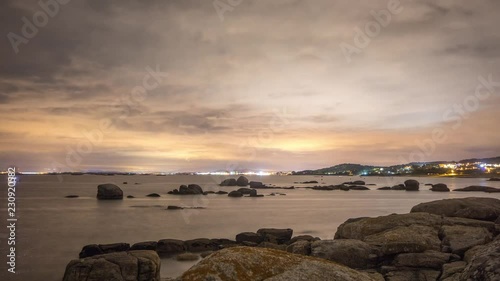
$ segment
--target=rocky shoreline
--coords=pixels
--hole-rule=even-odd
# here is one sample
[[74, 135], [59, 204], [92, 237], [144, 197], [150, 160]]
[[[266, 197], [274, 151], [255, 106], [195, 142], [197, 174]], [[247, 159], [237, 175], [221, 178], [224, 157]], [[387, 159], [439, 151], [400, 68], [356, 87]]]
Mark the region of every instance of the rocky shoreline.
[[[249, 181], [245, 176], [241, 176], [237, 179], [232, 178], [224, 180], [218, 185], [222, 187], [239, 187], [239, 189], [228, 191], [221, 190], [215, 191], [205, 191], [200, 185], [196, 184], [182, 185], [178, 188], [168, 192], [169, 195], [206, 195], [211, 194], [220, 195], [224, 195], [235, 198], [242, 197], [264, 197], [264, 194], [258, 194], [258, 190], [276, 189], [285, 190], [300, 188], [321, 191], [332, 191], [337, 190], [348, 191], [352, 190], [361, 191], [367, 191], [374, 190], [368, 187], [376, 184], [368, 184], [364, 181], [360, 180], [347, 182], [337, 185], [320, 185], [296, 187], [292, 186], [284, 187], [268, 185], [261, 182]], [[500, 193], [500, 188], [485, 186], [469, 186], [450, 190], [446, 184], [442, 183], [436, 184], [425, 184], [425, 186], [431, 186], [429, 190], [435, 192], [475, 192]], [[97, 199], [102, 200], [120, 200], [124, 197], [122, 189], [115, 184], [107, 183], [98, 185]], [[403, 183], [392, 186], [387, 186], [376, 188], [376, 190], [389, 191], [420, 191], [420, 184], [417, 180], [409, 179]], [[155, 198], [162, 197], [157, 193], [146, 194], [145, 197]], [[300, 182], [300, 184], [314, 184], [318, 181], [307, 181], [305, 182]], [[65, 196], [65, 198], [77, 198], [80, 196], [73, 194]], [[271, 193], [266, 196], [283, 195], [287, 195], [282, 193]], [[134, 199], [134, 196], [130, 195], [125, 197], [129, 199]], [[496, 178], [492, 178], [491, 181], [496, 181]]]
[[[189, 240], [166, 239], [137, 243], [131, 246], [126, 243], [84, 246], [77, 260], [71, 261], [67, 266], [64, 281], [97, 280], [159, 280], [159, 256], [173, 256], [180, 260], [194, 257], [203, 259], [176, 280], [376, 280], [399, 281], [441, 280], [447, 281], [484, 280], [500, 280], [500, 200], [489, 198], [464, 198], [439, 200], [415, 205], [409, 214], [396, 214], [372, 218], [352, 218], [339, 226], [332, 241], [306, 235], [293, 237], [293, 229], [260, 229], [256, 232], [244, 232], [237, 235], [234, 240], [204, 238]], [[87, 279], [92, 276], [98, 279]]]

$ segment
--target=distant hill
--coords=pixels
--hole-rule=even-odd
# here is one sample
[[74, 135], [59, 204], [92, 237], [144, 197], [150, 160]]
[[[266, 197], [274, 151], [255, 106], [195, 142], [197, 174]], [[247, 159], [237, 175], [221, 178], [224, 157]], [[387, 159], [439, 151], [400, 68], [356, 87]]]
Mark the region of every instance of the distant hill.
[[478, 158], [476, 158], [460, 160], [458, 163], [467, 163], [482, 162], [487, 164], [491, 164], [500, 163], [500, 156], [497, 157], [489, 158], [476, 159]]
[[[355, 164], [351, 163], [346, 163], [324, 168], [313, 170], [306, 170], [293, 172], [294, 175], [384, 175], [382, 174], [391, 175], [395, 175], [405, 173], [414, 173], [418, 172], [420, 174], [429, 172], [436, 173], [441, 173], [447, 171], [444, 169], [438, 169], [439, 164], [466, 163], [472, 163], [481, 162], [487, 164], [500, 164], [500, 155], [499, 157], [476, 159], [466, 159], [458, 161], [443, 161], [421, 162], [415, 162], [390, 166], [379, 166]], [[408, 167], [413, 167], [409, 171]]]

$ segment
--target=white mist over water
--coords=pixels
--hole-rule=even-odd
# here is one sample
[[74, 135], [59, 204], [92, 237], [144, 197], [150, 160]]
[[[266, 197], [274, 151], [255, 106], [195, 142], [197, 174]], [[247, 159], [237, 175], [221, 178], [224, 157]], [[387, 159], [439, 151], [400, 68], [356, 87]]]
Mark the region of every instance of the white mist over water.
[[[56, 176], [44, 175], [22, 176], [17, 186], [17, 254], [16, 275], [7, 274], [6, 266], [3, 262], [0, 277], [7, 276], [11, 280], [41, 280], [50, 281], [61, 280], [66, 266], [71, 259], [75, 259], [83, 246], [89, 244], [103, 244], [120, 242], [133, 243], [171, 238], [184, 240], [199, 238], [235, 238], [236, 234], [248, 231], [253, 232], [262, 227], [292, 228], [295, 235], [307, 234], [330, 240], [339, 225], [349, 218], [387, 215], [393, 213], [407, 213], [415, 204], [441, 199], [476, 196], [500, 198], [500, 194], [452, 192], [444, 193], [429, 191], [425, 183], [446, 183], [451, 189], [474, 185], [500, 187], [500, 182], [490, 182], [486, 179], [470, 178], [463, 179], [415, 177], [421, 184], [419, 192], [394, 191], [379, 191], [375, 188], [404, 182], [407, 178], [364, 177], [367, 184], [377, 184], [368, 191], [317, 191], [308, 189], [282, 190], [258, 190], [258, 194], [286, 193], [286, 196], [266, 196], [262, 198], [230, 198], [226, 195], [188, 196], [167, 195], [167, 193], [182, 184], [199, 184], [205, 190], [235, 190], [239, 187], [220, 187], [216, 185], [224, 178], [208, 176], [96, 176], [92, 175], [64, 176], [61, 183]], [[293, 183], [314, 180], [320, 181], [320, 185], [339, 184], [343, 182], [361, 179], [357, 177], [273, 176], [250, 176], [249, 179], [279, 186], [305, 186]], [[100, 201], [96, 199], [97, 184], [114, 183], [123, 188], [124, 196], [132, 195], [138, 198], [115, 201]], [[181, 263], [163, 259], [162, 277], [176, 276], [188, 269], [191, 263]], [[7, 214], [6, 202], [7, 190], [2, 188], [0, 218], [5, 223]], [[201, 210], [164, 210], [169, 205], [207, 207]], [[3, 228], [0, 234], [0, 251], [7, 253], [6, 232]], [[150, 193], [159, 193], [161, 198], [145, 197]], [[80, 195], [75, 199], [68, 199], [63, 197], [72, 194]], [[1, 176], [0, 180], [6, 182], [6, 177]]]

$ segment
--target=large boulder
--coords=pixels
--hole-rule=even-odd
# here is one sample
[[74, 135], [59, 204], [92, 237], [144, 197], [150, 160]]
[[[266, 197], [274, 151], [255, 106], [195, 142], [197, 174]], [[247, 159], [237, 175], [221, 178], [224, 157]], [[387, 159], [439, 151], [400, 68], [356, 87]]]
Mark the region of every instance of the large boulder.
[[198, 281], [215, 280], [223, 281], [242, 280], [292, 281], [306, 280], [313, 281], [322, 281], [326, 280], [333, 281], [375, 281], [368, 275], [341, 265], [325, 260], [293, 254], [278, 250], [256, 247], [252, 248], [246, 247], [234, 247], [219, 251], [206, 258], [190, 269], [181, 276], [182, 280]]
[[441, 247], [441, 242], [438, 235], [438, 230], [430, 226], [416, 225], [406, 226], [396, 227], [386, 231], [365, 237], [364, 241], [369, 244], [378, 248], [383, 256], [388, 256], [403, 253], [416, 253], [423, 252], [427, 250], [432, 250], [439, 251]]
[[465, 269], [461, 275], [459, 281], [475, 281], [473, 280], [489, 281], [500, 280], [500, 239], [497, 238], [496, 240], [486, 245], [482, 246], [475, 247], [467, 252], [466, 256], [471, 252], [469, 257], [467, 259], [468, 263]]
[[291, 253], [296, 254], [306, 255], [306, 256], [311, 254], [311, 242], [304, 240], [299, 240], [287, 246], [286, 251]]
[[221, 186], [236, 186], [237, 184], [237, 183], [236, 179], [232, 178], [228, 179], [226, 179], [221, 182], [220, 185]]
[[117, 185], [108, 183], [109, 184], [104, 184], [98, 185], [97, 189], [98, 189], [97, 195], [97, 199], [102, 200], [119, 200], [123, 199], [123, 192]]
[[491, 233], [486, 229], [482, 227], [474, 227], [457, 225], [447, 226], [446, 225], [441, 228], [440, 236], [443, 237], [442, 242], [443, 246], [448, 248], [451, 253], [459, 255], [463, 255], [466, 251], [475, 246], [485, 244], [491, 241], [493, 237]]
[[63, 281], [98, 281], [102, 280], [113, 281], [160, 281], [160, 259], [156, 252], [152, 251], [131, 251], [129, 252], [122, 252], [100, 255], [83, 259], [73, 260], [67, 266], [64, 274]]
[[418, 191], [419, 189], [419, 182], [415, 180], [411, 179], [410, 180], [406, 180], [404, 183], [406, 191]]
[[396, 227], [419, 225], [427, 226], [438, 230], [442, 221], [441, 217], [437, 215], [425, 213], [412, 213], [408, 214], [395, 214], [371, 218], [362, 218], [350, 219], [339, 226], [335, 235], [335, 239], [354, 239], [363, 240], [368, 236], [380, 233]]
[[249, 184], [249, 180], [244, 176], [240, 176], [236, 181], [236, 184], [239, 186], [243, 186], [243, 187], [248, 185]]
[[184, 241], [175, 239], [164, 239], [157, 242], [157, 251], [159, 255], [166, 256], [184, 252], [186, 248]]
[[470, 197], [472, 198], [447, 199], [434, 201], [418, 204], [411, 209], [411, 213], [423, 212], [450, 217], [460, 217], [480, 220], [495, 221], [500, 215], [500, 200], [491, 198]]
[[377, 264], [378, 251], [376, 248], [366, 243], [359, 240], [345, 239], [340, 239], [336, 240], [326, 240], [316, 241], [311, 244], [311, 256], [325, 259], [345, 265], [352, 268], [361, 269], [373, 268]]
[[263, 237], [265, 241], [272, 241], [272, 239], [268, 239], [268, 237], [271, 237], [275, 239], [277, 244], [285, 244], [291, 240], [293, 234], [293, 230], [288, 228], [289, 229], [264, 228], [257, 231], [258, 235], [259, 234]]
[[258, 244], [264, 242], [264, 238], [259, 234], [251, 232], [246, 232], [236, 235], [236, 242], [242, 244], [240, 243], [246, 242], [250, 242]]
[[397, 267], [407, 267], [424, 268], [441, 269], [444, 264], [449, 262], [451, 257], [451, 253], [444, 253], [436, 251], [426, 251], [422, 253], [405, 253], [397, 255], [393, 261], [393, 265]]

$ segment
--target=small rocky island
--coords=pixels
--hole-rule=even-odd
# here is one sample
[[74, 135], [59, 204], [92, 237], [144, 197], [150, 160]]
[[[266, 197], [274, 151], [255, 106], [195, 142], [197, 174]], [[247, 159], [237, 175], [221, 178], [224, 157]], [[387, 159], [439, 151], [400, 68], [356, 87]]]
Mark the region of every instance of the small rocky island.
[[333, 240], [325, 240], [307, 235], [293, 237], [293, 229], [261, 229], [256, 232], [239, 233], [234, 240], [204, 238], [184, 241], [171, 239], [141, 242], [131, 246], [126, 243], [84, 246], [78, 258], [68, 263], [63, 281], [104, 280], [149, 280], [160, 281], [160, 256], [170, 256], [192, 254], [199, 255], [204, 258], [176, 280], [198, 280], [202, 281], [217, 280], [290, 280], [387, 281], [427, 281], [431, 280], [454, 281], [482, 280], [487, 281], [500, 280], [500, 200], [492, 198], [465, 198], [433, 201], [414, 206], [409, 214], [396, 214], [372, 218], [368, 217], [349, 219], [338, 227]]

